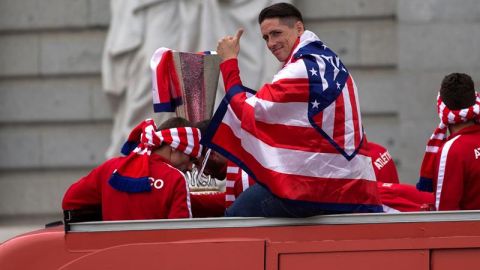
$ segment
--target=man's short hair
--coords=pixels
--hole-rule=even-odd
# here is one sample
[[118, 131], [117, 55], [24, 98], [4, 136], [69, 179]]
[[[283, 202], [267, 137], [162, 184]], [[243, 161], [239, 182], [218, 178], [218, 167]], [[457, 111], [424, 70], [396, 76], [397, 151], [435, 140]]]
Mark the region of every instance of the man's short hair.
[[287, 19], [292, 19], [296, 20], [293, 22], [300, 21], [303, 23], [303, 20], [301, 12], [294, 6], [288, 3], [277, 3], [263, 9], [260, 13], [258, 17], [258, 21], [260, 25], [265, 19], [274, 18], [278, 18], [282, 20]]
[[163, 122], [157, 129], [157, 131], [173, 128], [180, 127], [191, 127], [192, 125], [192, 123], [186, 119], [181, 117], [172, 117]]
[[202, 137], [205, 136], [206, 132], [211, 121], [210, 119], [206, 119], [198, 122], [193, 125], [200, 130]]
[[462, 73], [451, 73], [443, 79], [441, 84], [440, 95], [443, 101], [447, 107], [451, 110], [457, 110], [470, 107], [475, 104], [476, 96], [474, 87], [474, 83], [472, 79], [469, 75]]

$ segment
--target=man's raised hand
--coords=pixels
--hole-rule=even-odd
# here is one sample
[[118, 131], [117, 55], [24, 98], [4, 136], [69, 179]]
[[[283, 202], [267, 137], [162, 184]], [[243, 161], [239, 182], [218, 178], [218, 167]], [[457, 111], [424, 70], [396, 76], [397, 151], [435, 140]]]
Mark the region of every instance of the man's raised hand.
[[238, 55], [240, 50], [240, 39], [243, 34], [244, 30], [245, 29], [241, 28], [236, 32], [235, 36], [226, 36], [222, 38], [218, 41], [217, 48], [217, 54], [221, 57], [223, 61], [234, 58], [237, 58]]

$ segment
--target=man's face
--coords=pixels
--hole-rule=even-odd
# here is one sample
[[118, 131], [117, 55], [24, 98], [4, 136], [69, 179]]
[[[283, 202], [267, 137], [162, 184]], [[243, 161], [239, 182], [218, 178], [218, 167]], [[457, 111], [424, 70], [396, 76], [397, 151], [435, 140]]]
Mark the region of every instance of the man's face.
[[191, 157], [180, 151], [179, 151], [172, 149], [172, 151], [170, 157], [170, 161], [172, 165], [173, 166], [179, 170], [183, 172], [185, 172], [192, 169], [192, 165], [193, 163]]
[[277, 59], [281, 62], [287, 61], [298, 37], [304, 32], [303, 25], [300, 21], [293, 23], [291, 27], [278, 18], [268, 18], [263, 21], [260, 25], [260, 27], [263, 39], [265, 40], [268, 48]]

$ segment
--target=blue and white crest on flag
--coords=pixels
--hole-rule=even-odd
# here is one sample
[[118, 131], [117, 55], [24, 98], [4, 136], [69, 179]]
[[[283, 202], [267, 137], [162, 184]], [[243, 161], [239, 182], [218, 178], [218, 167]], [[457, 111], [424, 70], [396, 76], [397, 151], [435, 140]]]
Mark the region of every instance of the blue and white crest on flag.
[[[344, 112], [336, 110], [336, 106], [340, 106], [335, 103], [344, 91], [348, 91], [346, 85], [350, 75], [348, 71], [335, 53], [320, 41], [314, 41], [302, 47], [295, 53], [294, 57], [302, 59], [308, 74], [309, 86], [308, 118], [312, 126], [334, 146], [346, 159], [351, 160], [356, 154], [361, 144], [360, 140], [356, 146], [348, 148], [343, 145], [340, 145], [334, 136], [333, 129], [340, 124], [345, 124], [337, 122], [345, 116], [345, 110], [351, 110], [352, 106], [343, 106]], [[331, 110], [330, 114], [324, 116], [331, 121], [322, 121], [323, 118], [318, 114], [325, 113], [327, 109]], [[352, 100], [343, 100], [344, 103], [349, 104]], [[328, 133], [326, 130], [332, 130]], [[353, 101], [356, 102], [354, 96]]]

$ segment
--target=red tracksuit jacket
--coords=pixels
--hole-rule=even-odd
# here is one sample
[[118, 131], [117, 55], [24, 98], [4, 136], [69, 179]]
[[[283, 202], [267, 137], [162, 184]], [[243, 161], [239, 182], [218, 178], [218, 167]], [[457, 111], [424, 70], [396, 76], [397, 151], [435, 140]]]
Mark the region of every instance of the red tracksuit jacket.
[[109, 160], [93, 170], [86, 176], [80, 179], [70, 187], [64, 195], [62, 207], [65, 210], [72, 210], [101, 205], [103, 220], [126, 220], [143, 219], [186, 218], [191, 217], [190, 199], [187, 182], [183, 173], [173, 167], [164, 159], [160, 156], [152, 153], [149, 160], [151, 191], [147, 192], [129, 193], [117, 190], [110, 186], [108, 182], [114, 170], [119, 166], [120, 161], [126, 157], [118, 157]]
[[378, 144], [372, 142], [368, 142], [368, 145], [370, 156], [372, 159], [373, 167], [375, 172], [376, 178], [378, 182], [387, 183], [399, 183], [399, 179], [396, 167], [394, 161], [386, 148]]
[[448, 140], [439, 150], [436, 156], [435, 167], [434, 187], [436, 195], [435, 207], [439, 210], [476, 210], [480, 209], [480, 125], [469, 126], [450, 136]]

